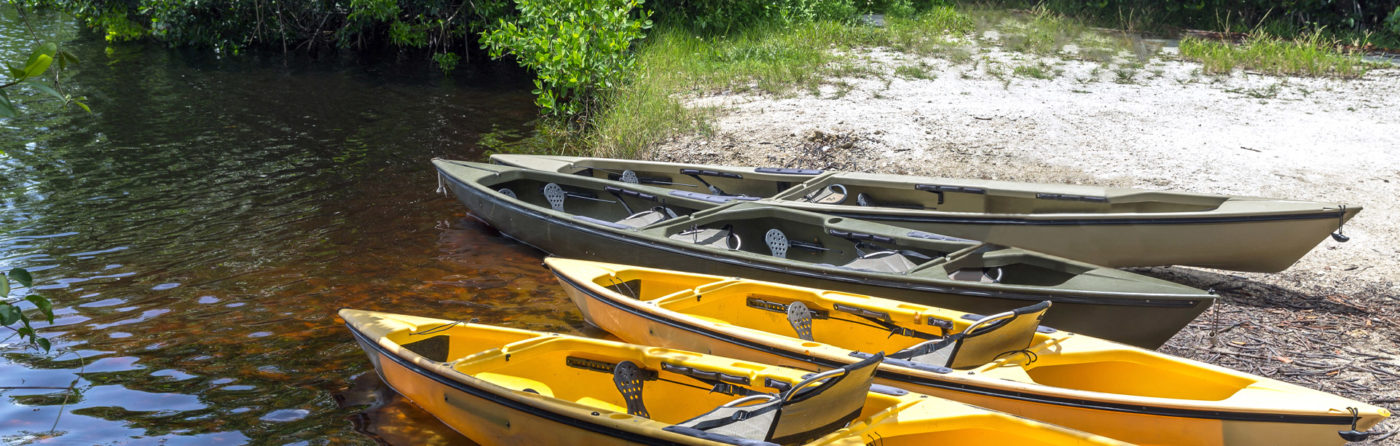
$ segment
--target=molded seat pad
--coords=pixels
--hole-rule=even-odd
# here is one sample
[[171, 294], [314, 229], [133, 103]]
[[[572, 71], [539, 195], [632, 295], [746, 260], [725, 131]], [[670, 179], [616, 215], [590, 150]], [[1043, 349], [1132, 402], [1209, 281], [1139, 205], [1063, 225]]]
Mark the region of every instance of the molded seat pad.
[[918, 265], [911, 261], [905, 256], [894, 251], [882, 251], [865, 255], [842, 266], [845, 268], [866, 271], [896, 273], [904, 273], [914, 268]]
[[653, 209], [636, 213], [615, 223], [634, 228], [639, 228], [665, 220], [669, 218], [667, 214], [657, 209]]
[[685, 231], [668, 237], [673, 240], [682, 241], [696, 244], [727, 249], [739, 249], [741, 242], [736, 234], [733, 234], [731, 230], [707, 228]]

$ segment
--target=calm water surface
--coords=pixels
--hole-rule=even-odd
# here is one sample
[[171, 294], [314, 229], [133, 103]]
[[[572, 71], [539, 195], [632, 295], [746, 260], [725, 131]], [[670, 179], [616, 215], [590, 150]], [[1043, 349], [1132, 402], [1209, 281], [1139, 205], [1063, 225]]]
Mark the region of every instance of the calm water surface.
[[[582, 330], [582, 320], [539, 263], [540, 254], [504, 239], [472, 222], [457, 202], [437, 194], [430, 157], [481, 158], [476, 141], [489, 130], [523, 132], [534, 115], [524, 74], [504, 65], [474, 66], [445, 79], [421, 63], [388, 56], [305, 61], [262, 56], [227, 59], [145, 45], [108, 46], [60, 16], [35, 20], [40, 34], [66, 42], [83, 62], [66, 88], [87, 98], [93, 114], [30, 101], [26, 116], [0, 123], [0, 268], [25, 267], [36, 273], [35, 291], [53, 299], [58, 318], [42, 332], [56, 342], [54, 355], [26, 351], [9, 339], [0, 348], [0, 386], [66, 386], [76, 378], [79, 396], [53, 390], [0, 390], [0, 441], [11, 444], [138, 444], [328, 443], [453, 444], [467, 441], [385, 389], [334, 313], [340, 306], [400, 312], [569, 332]], [[0, 11], [0, 58], [14, 61], [31, 46], [11, 11]]]

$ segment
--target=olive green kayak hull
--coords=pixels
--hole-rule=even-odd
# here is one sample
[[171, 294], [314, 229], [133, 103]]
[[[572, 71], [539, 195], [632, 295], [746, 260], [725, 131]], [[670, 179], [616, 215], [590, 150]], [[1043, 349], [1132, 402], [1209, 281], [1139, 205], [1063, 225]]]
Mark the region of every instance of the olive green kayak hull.
[[[1079, 186], [804, 170], [717, 166], [593, 158], [523, 155], [493, 155], [492, 162], [516, 167], [618, 179], [618, 172], [632, 170], [644, 180], [678, 189], [697, 189], [712, 184], [730, 193], [761, 197], [771, 204], [847, 217], [865, 219], [913, 229], [1019, 247], [1110, 267], [1182, 265], [1255, 272], [1277, 272], [1289, 267], [1361, 210], [1360, 206], [1305, 201]], [[849, 189], [849, 197], [838, 203], [815, 203], [803, 198], [834, 184]], [[857, 205], [855, 196], [865, 192], [885, 204]]]
[[[512, 167], [434, 160], [445, 185], [475, 216], [513, 239], [558, 256], [613, 262], [641, 263], [648, 266], [706, 274], [733, 276], [872, 295], [990, 315], [1044, 300], [1053, 300], [1056, 309], [1047, 315], [1045, 325], [1148, 348], [1160, 346], [1213, 303], [1214, 296], [1200, 290], [1123, 271], [1099, 268], [1059, 258], [1064, 264], [1081, 266], [1093, 270], [1071, 288], [999, 286], [995, 284], [924, 280], [901, 275], [812, 266], [773, 257], [688, 244], [584, 219], [509, 197], [494, 188], [492, 178], [501, 177]], [[818, 218], [822, 216], [747, 203], [727, 204], [703, 212], [709, 217], [728, 214], [796, 213]], [[550, 173], [574, 184], [605, 181]], [[855, 221], [870, 228], [889, 226]], [[671, 205], [684, 202], [672, 197]]]

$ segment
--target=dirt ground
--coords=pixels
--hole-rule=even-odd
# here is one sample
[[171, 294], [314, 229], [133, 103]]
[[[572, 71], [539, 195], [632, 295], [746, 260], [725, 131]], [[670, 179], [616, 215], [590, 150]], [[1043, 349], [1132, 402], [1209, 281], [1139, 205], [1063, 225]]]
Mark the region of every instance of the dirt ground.
[[[1227, 76], [1202, 75], [1198, 64], [1176, 60], [1170, 47], [1149, 60], [1121, 69], [1064, 55], [1049, 59], [990, 48], [969, 62], [920, 57], [874, 49], [845, 54], [865, 61], [880, 75], [832, 80], [816, 94], [807, 91], [784, 96], [725, 92], [687, 97], [688, 107], [715, 107], [712, 133], [679, 138], [656, 147], [649, 155], [656, 159], [743, 165], [819, 168], [1042, 182], [1057, 182], [1339, 202], [1366, 207], [1344, 230], [1350, 243], [1325, 240], [1288, 270], [1273, 275], [1179, 267], [1142, 268], [1139, 272], [1219, 292], [1219, 302], [1163, 347], [1162, 351], [1335, 393], [1396, 410], [1400, 406], [1400, 317], [1394, 310], [1400, 295], [1395, 277], [1400, 264], [1400, 69], [1377, 69], [1356, 80], [1282, 77], [1240, 72]], [[1042, 78], [1013, 74], [1017, 66], [1041, 66]], [[1376, 429], [1400, 432], [1400, 417], [1393, 417]], [[1390, 433], [1372, 442], [1398, 444]]]

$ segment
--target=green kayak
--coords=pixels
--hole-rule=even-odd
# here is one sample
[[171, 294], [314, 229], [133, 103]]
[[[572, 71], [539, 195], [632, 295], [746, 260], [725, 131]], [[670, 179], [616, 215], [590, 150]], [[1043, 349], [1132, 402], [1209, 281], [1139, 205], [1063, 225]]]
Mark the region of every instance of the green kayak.
[[710, 194], [762, 198], [766, 203], [832, 215], [876, 221], [908, 228], [1029, 249], [1110, 267], [1185, 265], [1255, 272], [1276, 272], [1287, 268], [1335, 231], [1334, 239], [1346, 241], [1339, 228], [1362, 207], [1332, 203], [1070, 185], [1060, 185], [794, 169], [735, 167], [592, 158], [527, 155], [492, 155], [492, 163]]
[[1044, 323], [1058, 328], [1150, 348], [1159, 346], [1208, 307], [1215, 297], [1201, 290], [1124, 271], [1101, 267], [1044, 254], [891, 225], [762, 204], [747, 198], [615, 182], [591, 177], [481, 163], [433, 160], [443, 182], [474, 215], [514, 239], [559, 256], [635, 264], [701, 273], [742, 277], [871, 295], [989, 315], [1049, 299], [1055, 306]]

